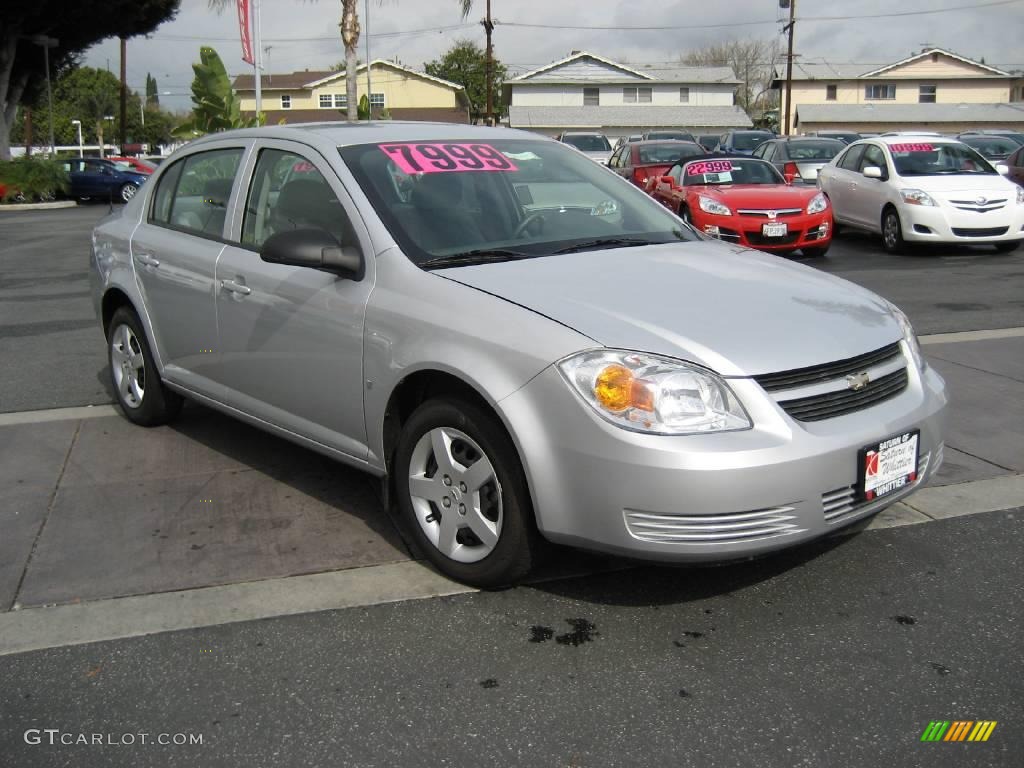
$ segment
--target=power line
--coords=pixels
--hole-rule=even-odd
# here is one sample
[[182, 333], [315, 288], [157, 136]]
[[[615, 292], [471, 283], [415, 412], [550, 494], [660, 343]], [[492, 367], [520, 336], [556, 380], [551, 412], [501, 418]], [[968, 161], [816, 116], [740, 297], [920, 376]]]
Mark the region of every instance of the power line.
[[[401, 31], [372, 33], [367, 37], [374, 38], [386, 38], [408, 36], [430, 33], [439, 33], [472, 28], [478, 25], [474, 23], [464, 23], [460, 24]], [[166, 42], [237, 42], [237, 37], [222, 37], [168, 34], [147, 36], [147, 40]], [[261, 41], [267, 43], [307, 42], [328, 41], [340, 41], [340, 35], [331, 35], [327, 36], [265, 38]]]
[[[777, 18], [752, 21], [733, 21], [726, 23], [644, 26], [567, 25], [494, 21], [498, 25], [503, 27], [532, 29], [584, 30], [601, 31], [677, 31], [777, 24], [783, 20]], [[842, 21], [930, 15], [965, 10], [975, 10], [1018, 3], [1024, 0], [991, 0], [990, 2], [928, 10], [840, 16], [808, 16], [795, 18], [799, 22], [815, 22]]]

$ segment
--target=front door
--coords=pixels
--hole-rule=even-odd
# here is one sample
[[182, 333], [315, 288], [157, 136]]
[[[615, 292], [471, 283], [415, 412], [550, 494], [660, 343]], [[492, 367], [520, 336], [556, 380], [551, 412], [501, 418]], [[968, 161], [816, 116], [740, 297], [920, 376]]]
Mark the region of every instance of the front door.
[[132, 254], [137, 280], [144, 297], [155, 342], [164, 367], [164, 377], [202, 394], [217, 396], [217, 389], [211, 385], [210, 374], [218, 353], [215, 296], [215, 272], [217, 259], [224, 247], [223, 234], [231, 191], [244, 151], [243, 147], [225, 147], [191, 154], [171, 165], [156, 181], [157, 186], [145, 218], [136, 229], [132, 239]]
[[[289, 142], [268, 140], [258, 143], [243, 213], [216, 267], [219, 337], [216, 378], [226, 389], [226, 401], [261, 419], [303, 435], [356, 458], [366, 458], [367, 451], [363, 407], [362, 345], [365, 307], [373, 282], [373, 255], [366, 232], [350, 198], [324, 158], [310, 148]], [[367, 266], [361, 280], [346, 279], [322, 270], [267, 263], [260, 259], [259, 249], [270, 235], [297, 228], [326, 230], [341, 246], [361, 248]]]
[[[860, 162], [858, 182], [860, 186], [858, 194], [850, 196], [849, 207], [856, 222], [875, 231], [881, 231], [881, 213], [886, 201], [886, 183], [890, 174], [884, 151], [878, 145], [867, 145]], [[871, 166], [878, 167], [882, 172], [882, 179], [863, 177], [863, 169]]]

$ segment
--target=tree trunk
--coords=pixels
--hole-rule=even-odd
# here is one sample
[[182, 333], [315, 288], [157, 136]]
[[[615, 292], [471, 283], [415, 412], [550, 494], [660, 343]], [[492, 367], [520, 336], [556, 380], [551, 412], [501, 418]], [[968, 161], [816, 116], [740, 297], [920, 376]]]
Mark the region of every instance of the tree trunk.
[[360, 29], [357, 13], [357, 0], [342, 0], [341, 36], [345, 48], [346, 62], [346, 87], [347, 101], [346, 114], [348, 122], [356, 122], [358, 118], [357, 75], [357, 47], [360, 33]]
[[14, 95], [11, 80], [17, 44], [19, 30], [9, 27], [3, 30], [3, 36], [0, 40], [0, 160], [10, 160], [10, 133], [12, 128], [17, 105], [21, 93]]

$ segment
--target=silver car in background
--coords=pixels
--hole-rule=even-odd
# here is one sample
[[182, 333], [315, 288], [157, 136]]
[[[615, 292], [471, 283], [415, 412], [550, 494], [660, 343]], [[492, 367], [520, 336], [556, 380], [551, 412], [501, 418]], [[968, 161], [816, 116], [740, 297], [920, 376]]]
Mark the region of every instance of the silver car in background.
[[[943, 380], [923, 359], [911, 326], [900, 310], [865, 289], [801, 265], [705, 239], [634, 186], [560, 143], [524, 131], [391, 121], [353, 125], [317, 124], [231, 131], [193, 141], [166, 160], [130, 203], [95, 227], [91, 259], [95, 304], [107, 341], [113, 382], [126, 417], [144, 427], [168, 422], [188, 397], [387, 480], [392, 502], [423, 554], [450, 577], [487, 587], [514, 583], [530, 571], [545, 540], [658, 561], [683, 562], [746, 558], [799, 544], [864, 521], [924, 483], [942, 463], [945, 396]], [[552, 189], [574, 189], [567, 206], [552, 205]]]

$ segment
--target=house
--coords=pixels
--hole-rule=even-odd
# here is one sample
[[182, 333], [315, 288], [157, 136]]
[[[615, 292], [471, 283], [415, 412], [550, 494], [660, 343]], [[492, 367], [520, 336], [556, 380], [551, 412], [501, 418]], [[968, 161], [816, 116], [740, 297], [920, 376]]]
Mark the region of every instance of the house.
[[[942, 48], [930, 48], [897, 62], [868, 70], [850, 66], [795, 61], [793, 66], [791, 122], [791, 133], [841, 128], [856, 131], [874, 132], [921, 129], [952, 133], [979, 128], [1024, 128], [1024, 76], [961, 56]], [[777, 71], [772, 87], [780, 90], [782, 109], [786, 109], [785, 98], [785, 74]]]
[[[370, 65], [370, 102], [375, 117], [385, 112], [396, 120], [418, 120], [460, 123], [469, 123], [468, 103], [463, 86], [426, 74], [391, 61], [377, 59]], [[268, 124], [314, 122], [345, 119], [347, 106], [345, 72], [305, 70], [286, 74], [265, 74], [261, 76], [262, 106]], [[242, 113], [255, 114], [255, 78], [251, 73], [234, 78], [233, 86], [241, 101]], [[367, 67], [364, 63], [357, 68], [358, 93], [360, 98], [367, 93]]]
[[595, 130], [613, 138], [652, 129], [681, 128], [702, 133], [714, 133], [731, 128], [749, 128], [752, 124], [745, 112], [733, 103], [735, 91], [740, 82], [729, 67], [684, 67], [677, 64], [630, 66], [584, 51], [576, 51], [566, 58], [505, 81], [503, 91], [510, 126], [552, 135], [568, 130]]

